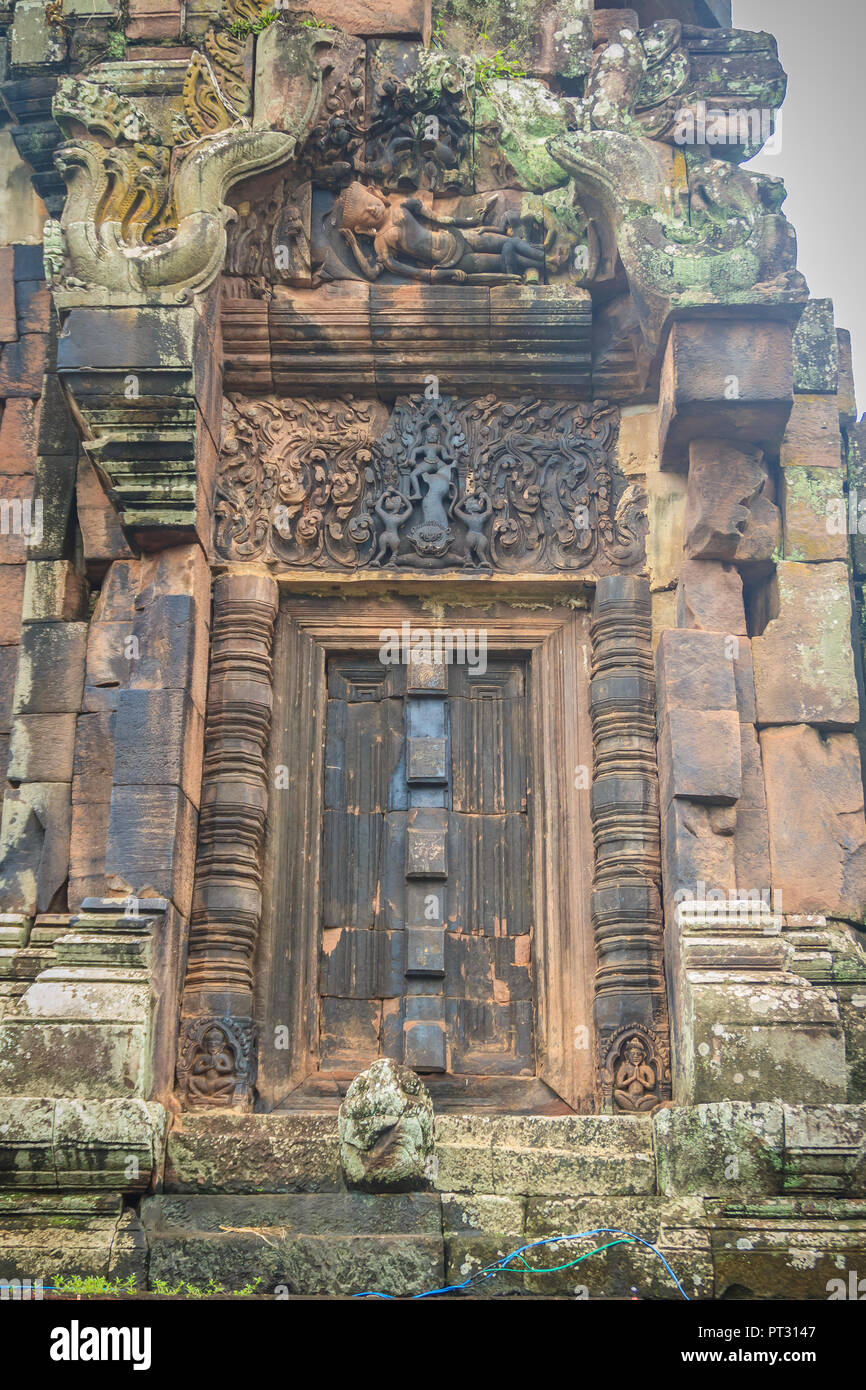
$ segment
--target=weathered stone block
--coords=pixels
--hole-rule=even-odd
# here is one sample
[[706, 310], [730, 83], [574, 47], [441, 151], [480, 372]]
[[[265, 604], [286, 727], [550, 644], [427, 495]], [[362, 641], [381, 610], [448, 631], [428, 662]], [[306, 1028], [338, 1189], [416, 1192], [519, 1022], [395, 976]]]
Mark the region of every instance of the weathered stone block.
[[32, 560], [26, 565], [23, 611], [23, 622], [40, 622], [44, 621], [73, 622], [88, 619], [88, 586], [84, 575], [69, 560]]
[[646, 477], [648, 532], [646, 537], [647, 561], [652, 589], [656, 591], [664, 589], [675, 583], [679, 573], [683, 555], [686, 500], [686, 479], [680, 473], [651, 473]]
[[84, 557], [89, 560], [113, 561], [119, 558], [131, 557], [132, 553], [123, 531], [117, 510], [107, 497], [93, 465], [83, 451], [79, 460], [76, 488], [76, 511], [81, 532]]
[[285, 1114], [249, 1115], [231, 1112], [212, 1112], [179, 1116], [168, 1136], [165, 1181], [167, 1192], [206, 1192], [251, 1193], [264, 1189], [275, 1192], [314, 1192], [335, 1190], [342, 1184], [336, 1115]]
[[607, 1115], [561, 1117], [479, 1117], [437, 1116], [434, 1136], [438, 1166], [436, 1186], [444, 1191], [494, 1192], [501, 1195], [573, 1193], [652, 1193], [655, 1181], [650, 1126], [645, 1119]]
[[757, 1102], [787, 1100], [810, 1104], [845, 1099], [844, 1042], [837, 1005], [826, 990], [808, 986], [795, 976], [733, 972], [728, 980], [721, 972], [694, 972], [690, 981], [690, 1017], [692, 1021], [694, 1058], [694, 1085], [690, 1100], [696, 1103], [721, 1100], [748, 1100]]
[[34, 477], [34, 506], [41, 506], [41, 533], [28, 543], [28, 557], [36, 559], [60, 559], [71, 553], [71, 532], [77, 461], [77, 453], [68, 455], [38, 455]]
[[101, 1188], [131, 1192], [146, 1191], [161, 1170], [168, 1115], [163, 1106], [137, 1099], [120, 1098], [104, 1102], [83, 1100], [57, 1099], [53, 1140], [58, 1186], [62, 1188], [84, 1189]]
[[[324, 27], [332, 27], [360, 37], [376, 37], [394, 35], [404, 38], [419, 37], [427, 41], [430, 33], [431, 19], [430, 0], [319, 0], [316, 15]], [[303, 0], [287, 0], [286, 9], [290, 12], [305, 13]]]
[[20, 911], [29, 915], [50, 910], [52, 902], [63, 886], [67, 876], [70, 827], [70, 789], [67, 783], [28, 783], [6, 792], [3, 802], [0, 842], [0, 898], [6, 911]]
[[3, 297], [0, 301], [0, 343], [14, 341], [17, 337], [18, 333], [14, 299], [14, 246], [8, 245], [0, 248], [0, 293]]
[[659, 1189], [662, 1196], [722, 1196], [732, 1199], [738, 1195], [753, 1197], [760, 1193], [778, 1193], [781, 1189], [784, 1126], [782, 1106], [743, 1101], [696, 1105], [659, 1111], [653, 1118]]
[[4, 475], [30, 475], [34, 474], [37, 454], [36, 431], [36, 403], [29, 398], [11, 399], [4, 404], [2, 418], [0, 422], [0, 472]]
[[805, 726], [762, 730], [760, 738], [765, 777], [774, 886], [781, 891], [784, 913], [822, 913], [861, 923], [866, 909], [866, 825], [857, 745], [853, 735], [837, 734], [824, 737], [816, 730]]
[[672, 797], [719, 803], [734, 803], [741, 793], [740, 721], [736, 710], [714, 711], [671, 709], [663, 725], [660, 753], [660, 770], [663, 802]]
[[779, 526], [777, 510], [765, 495], [768, 478], [761, 451], [753, 448], [737, 448], [724, 439], [697, 439], [689, 446], [689, 465], [684, 545], [686, 555], [693, 558], [728, 560], [759, 557], [758, 552], [767, 550], [766, 559], [772, 554], [772, 543]]
[[737, 710], [737, 699], [731, 650], [725, 636], [688, 630], [667, 630], [660, 635], [656, 659], [656, 678], [660, 725], [672, 709], [699, 710]]
[[754, 895], [769, 891], [772, 884], [769, 839], [769, 829], [762, 761], [756, 732], [752, 724], [742, 723], [740, 727], [741, 747], [742, 789], [737, 803], [734, 842], [737, 893]]
[[111, 710], [81, 714], [77, 720], [73, 769], [73, 801], [81, 803], [94, 803], [110, 801], [114, 760], [114, 734], [115, 714]]
[[7, 644], [16, 643], [19, 639], [21, 628], [26, 566], [18, 564], [0, 564], [0, 643]]
[[[713, 1297], [714, 1284], [712, 1263], [701, 1203], [683, 1198], [668, 1203], [654, 1197], [559, 1197], [530, 1198], [527, 1204], [526, 1241], [589, 1230], [602, 1233], [567, 1246], [556, 1245], [536, 1250], [528, 1258], [540, 1267], [560, 1264], [582, 1252], [615, 1239], [618, 1232], [632, 1232], [657, 1248], [664, 1256], [692, 1299]], [[682, 1300], [682, 1293], [657, 1256], [644, 1245], [631, 1242], [613, 1245], [579, 1266], [553, 1274], [524, 1275], [526, 1291], [548, 1297], [555, 1295], [597, 1300], [634, 1298], [634, 1288], [649, 1300]]]
[[114, 782], [118, 785], [140, 786], [174, 784], [180, 787], [194, 807], [199, 805], [203, 753], [204, 719], [188, 695], [182, 690], [122, 690], [119, 694], [115, 728]]
[[439, 1115], [434, 1119], [434, 1138], [437, 1169], [434, 1181], [437, 1188], [444, 1191], [493, 1193], [493, 1167], [492, 1144], [489, 1128], [489, 1118], [479, 1122], [465, 1116]]
[[795, 396], [793, 408], [781, 445], [780, 462], [783, 469], [791, 466], [840, 468], [842, 461], [842, 445], [836, 396], [800, 394]]
[[66, 41], [64, 28], [51, 19], [44, 6], [36, 0], [21, 0], [16, 6], [10, 36], [10, 60], [14, 66], [26, 69], [47, 64], [51, 65], [61, 63], [66, 55]]
[[442, 1193], [443, 1230], [446, 1234], [507, 1236], [518, 1238], [522, 1236], [525, 1228], [525, 1198], [499, 1195], [475, 1195]]
[[682, 563], [677, 593], [677, 626], [686, 629], [696, 629], [738, 636], [746, 636], [746, 624], [742, 579], [735, 567], [716, 561], [687, 559]]
[[843, 471], [835, 469], [789, 466], [781, 473], [781, 497], [784, 519], [784, 553], [787, 560], [813, 562], [847, 560], [848, 548], [847, 521], [847, 500], [845, 496]]
[[866, 1107], [851, 1105], [832, 1105], [809, 1107], [786, 1105], [784, 1109], [784, 1191], [792, 1193], [822, 1193], [840, 1196], [866, 1196]]
[[22, 564], [33, 552], [41, 533], [42, 520], [39, 508], [33, 497], [33, 478], [26, 475], [0, 477], [0, 566]]
[[778, 564], [771, 594], [772, 618], [762, 634], [752, 639], [758, 721], [760, 725], [808, 723], [831, 728], [853, 727], [860, 717], [851, 640], [851, 601], [847, 567], [842, 563], [804, 564], [786, 561]]
[[259, 1280], [263, 1291], [273, 1292], [279, 1284], [296, 1294], [345, 1296], [372, 1288], [400, 1297], [441, 1285], [444, 1275], [439, 1197], [429, 1194], [312, 1193], [265, 1196], [162, 1196], [144, 1199], [142, 1215], [151, 1251], [150, 1276], [171, 1283], [187, 1281], [200, 1285], [211, 1279], [232, 1290]]
[[781, 441], [793, 402], [792, 329], [786, 324], [773, 321], [723, 321], [713, 318], [673, 323], [661, 372], [659, 433], [661, 458], [667, 466], [680, 463], [693, 439], [719, 437], [774, 453]]
[[56, 714], [23, 714], [14, 719], [11, 731], [10, 754], [7, 776], [11, 781], [32, 782], [71, 782], [75, 736], [76, 715], [72, 713]]
[[798, 393], [835, 393], [838, 387], [839, 361], [833, 302], [829, 299], [811, 299], [806, 303], [793, 336], [794, 366], [794, 390]]
[[130, 666], [129, 686], [131, 690], [149, 691], [174, 690], [187, 692], [202, 715], [206, 704], [208, 661], [208, 628], [193, 595], [180, 593], [155, 596], [146, 606], [136, 606], [132, 635], [137, 641], [137, 654]]
[[56, 1100], [36, 1097], [4, 1097], [0, 1104], [0, 1188], [55, 1188], [56, 1180], [53, 1140]]
[[0, 733], [8, 733], [11, 728], [12, 716], [12, 708], [18, 660], [18, 645], [12, 646], [0, 646]]
[[665, 873], [664, 882], [666, 903], [673, 905], [674, 895], [679, 894], [691, 900], [704, 898], [709, 891], [731, 892], [736, 886], [734, 830], [736, 823], [736, 810], [731, 806], [703, 804], [672, 797], [662, 811], [662, 842]]
[[16, 341], [4, 343], [0, 358], [0, 398], [28, 398], [36, 401], [40, 395], [46, 364], [46, 335], [39, 333], [30, 333], [19, 337]]
[[19, 661], [15, 692], [15, 710], [19, 713], [45, 713], [76, 712], [80, 711], [84, 682], [85, 657], [88, 629], [86, 623], [57, 623], [36, 622], [25, 625], [22, 631]]
[[110, 801], [84, 802], [76, 800], [73, 787], [72, 816], [69, 855], [69, 877], [68, 900], [71, 911], [79, 911], [85, 898], [107, 892], [105, 865], [110, 819]]
[[839, 370], [837, 403], [841, 422], [847, 426], [857, 419], [857, 409], [853, 365], [852, 345], [850, 331], [838, 328], [837, 335]]
[[106, 874], [112, 887], [122, 895], [130, 893], [140, 897], [163, 896], [172, 900], [183, 915], [190, 913], [197, 816], [195, 808], [179, 787], [168, 785], [129, 785], [116, 787], [112, 798], [109, 837], [106, 859]]

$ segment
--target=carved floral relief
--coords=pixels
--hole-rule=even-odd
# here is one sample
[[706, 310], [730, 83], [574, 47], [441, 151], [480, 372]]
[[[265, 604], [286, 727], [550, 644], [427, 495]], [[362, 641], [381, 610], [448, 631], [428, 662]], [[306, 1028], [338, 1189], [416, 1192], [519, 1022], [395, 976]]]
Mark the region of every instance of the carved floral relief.
[[562, 573], [640, 566], [644, 553], [644, 495], [621, 476], [612, 459], [618, 424], [618, 410], [602, 401], [579, 405], [547, 404], [529, 396], [515, 399], [400, 398], [386, 423], [380, 404], [351, 400], [326, 402], [233, 396], [225, 401], [223, 438], [216, 501], [216, 550], [224, 558], [261, 560], [285, 567], [338, 570], [374, 569], [516, 573], [535, 571]]

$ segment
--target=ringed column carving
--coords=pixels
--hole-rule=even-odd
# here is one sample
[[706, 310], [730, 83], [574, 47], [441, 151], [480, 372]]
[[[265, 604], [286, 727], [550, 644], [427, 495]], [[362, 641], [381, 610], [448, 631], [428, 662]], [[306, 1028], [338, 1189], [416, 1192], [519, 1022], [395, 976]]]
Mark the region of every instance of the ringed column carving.
[[671, 1097], [670, 1044], [663, 961], [659, 801], [655, 717], [655, 687], [651, 632], [651, 602], [648, 581], [634, 576], [621, 575], [602, 578], [597, 585], [591, 627], [593, 659], [590, 692], [594, 763], [591, 805], [595, 858], [591, 911], [597, 955], [594, 1008], [604, 1109], [629, 1113], [646, 1113]]
[[252, 1013], [252, 963], [261, 915], [261, 860], [268, 801], [266, 754], [272, 711], [272, 643], [278, 603], [278, 586], [268, 575], [226, 574], [215, 582], [212, 647], [196, 875], [178, 1055], [178, 1088], [186, 1105], [250, 1106], [255, 1078], [256, 1042]]

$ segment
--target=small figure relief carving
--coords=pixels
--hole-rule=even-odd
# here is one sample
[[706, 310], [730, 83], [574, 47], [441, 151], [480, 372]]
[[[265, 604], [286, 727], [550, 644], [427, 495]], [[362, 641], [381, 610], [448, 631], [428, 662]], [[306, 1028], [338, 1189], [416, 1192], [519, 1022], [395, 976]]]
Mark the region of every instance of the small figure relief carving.
[[[341, 193], [330, 216], [324, 220], [325, 238], [333, 249], [335, 232], [345, 241], [363, 278], [374, 281], [387, 271], [400, 278], [435, 283], [499, 284], [540, 279], [545, 265], [545, 252], [552, 248], [556, 233], [547, 228], [538, 244], [517, 233], [539, 220], [523, 218], [517, 209], [498, 210], [499, 195], [460, 200], [468, 206], [464, 214], [450, 215], [425, 206], [420, 197], [391, 199], [356, 181]], [[328, 277], [343, 278], [329, 262], [327, 254], [323, 255], [323, 266]]]
[[624, 1058], [616, 1071], [614, 1096], [618, 1109], [639, 1112], [653, 1108], [659, 1101], [655, 1071], [648, 1065], [646, 1048], [640, 1038], [634, 1037], [626, 1045]]
[[667, 1045], [654, 1038], [649, 1029], [633, 1026], [620, 1030], [610, 1042], [603, 1071], [603, 1087], [607, 1109], [625, 1113], [638, 1114], [651, 1112], [670, 1099], [671, 1092], [669, 1059]]
[[262, 560], [291, 567], [520, 573], [529, 571], [578, 572], [594, 564], [604, 571], [638, 567], [644, 558], [645, 498], [638, 488], [627, 484], [612, 460], [618, 425], [617, 409], [601, 402], [583, 405], [546, 405], [530, 397], [505, 402], [491, 395], [471, 402], [449, 397], [399, 399], [384, 430], [384, 408], [376, 403], [263, 399], [227, 398], [216, 500], [216, 549], [225, 558]]
[[189, 1106], [221, 1106], [242, 1105], [250, 1100], [254, 1076], [254, 1025], [248, 1020], [226, 1018], [192, 1019], [181, 1033], [181, 1046], [177, 1069], [179, 1091]]

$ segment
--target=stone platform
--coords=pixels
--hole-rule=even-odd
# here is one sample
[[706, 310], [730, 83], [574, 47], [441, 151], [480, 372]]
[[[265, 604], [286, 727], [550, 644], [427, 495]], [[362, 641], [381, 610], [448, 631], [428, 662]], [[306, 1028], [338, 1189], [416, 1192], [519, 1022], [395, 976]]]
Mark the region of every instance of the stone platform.
[[[182, 1116], [167, 1129], [162, 1107], [137, 1103], [49, 1102], [23, 1099], [5, 1103], [0, 1128], [0, 1276], [50, 1280], [61, 1273], [135, 1279], [139, 1287], [216, 1284], [274, 1294], [349, 1296], [373, 1289], [401, 1297], [460, 1282], [533, 1240], [600, 1230], [627, 1231], [658, 1247], [691, 1298], [820, 1299], [866, 1261], [866, 1106], [812, 1107], [728, 1102], [660, 1111], [650, 1119], [609, 1116], [528, 1117], [439, 1115], [435, 1123], [435, 1175], [425, 1191], [386, 1193], [347, 1191], [341, 1170], [336, 1116], [311, 1113], [247, 1115], [226, 1112]], [[673, 1281], [654, 1251], [634, 1243], [616, 1245], [575, 1268], [542, 1275], [524, 1269], [495, 1276], [472, 1289], [473, 1296], [522, 1295], [604, 1298], [681, 1298]], [[581, 1242], [527, 1253], [530, 1265], [558, 1266], [617, 1236], [600, 1234]]]

